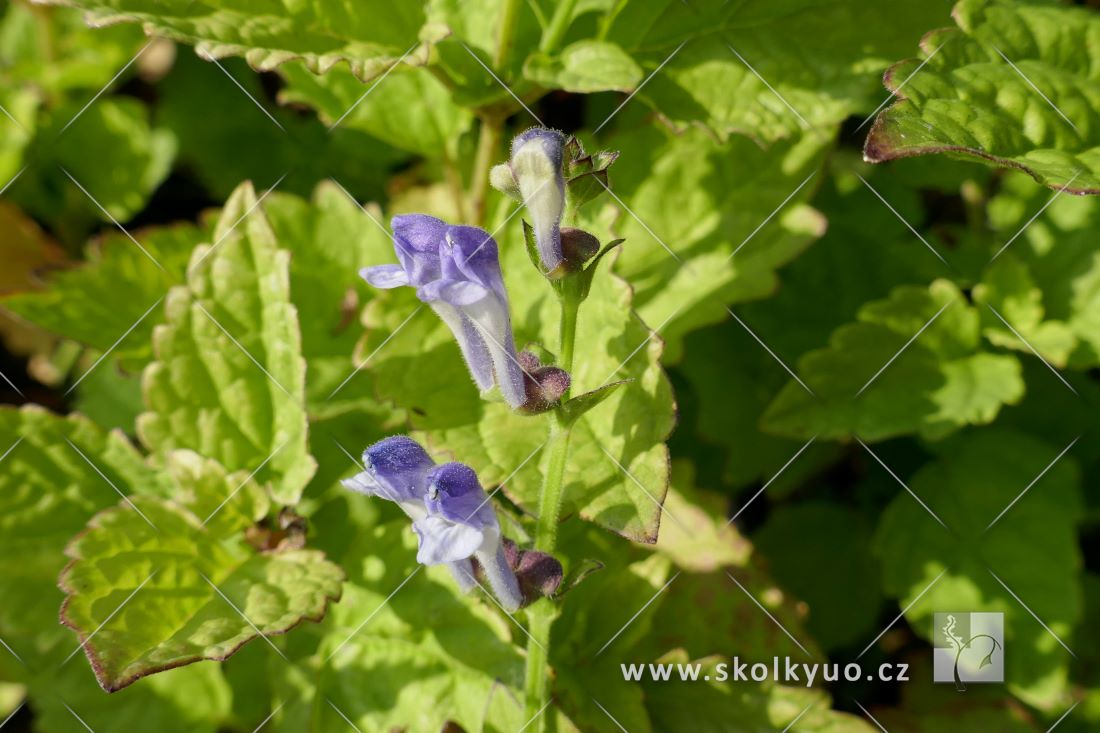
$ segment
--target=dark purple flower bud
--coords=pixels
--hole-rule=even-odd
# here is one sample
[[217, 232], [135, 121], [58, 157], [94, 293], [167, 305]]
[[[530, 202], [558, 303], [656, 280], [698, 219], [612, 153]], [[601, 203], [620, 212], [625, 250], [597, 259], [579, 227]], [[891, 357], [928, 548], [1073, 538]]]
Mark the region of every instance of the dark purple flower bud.
[[501, 272], [496, 241], [483, 229], [467, 226], [452, 226], [428, 215], [414, 214], [393, 217], [394, 245], [401, 265], [383, 265], [362, 269], [360, 274], [368, 283], [381, 288], [411, 286], [416, 288], [418, 298], [429, 305], [451, 330], [457, 341], [475, 383], [483, 390], [498, 386], [505, 400], [515, 408], [524, 401], [523, 373], [516, 359], [507, 294]]

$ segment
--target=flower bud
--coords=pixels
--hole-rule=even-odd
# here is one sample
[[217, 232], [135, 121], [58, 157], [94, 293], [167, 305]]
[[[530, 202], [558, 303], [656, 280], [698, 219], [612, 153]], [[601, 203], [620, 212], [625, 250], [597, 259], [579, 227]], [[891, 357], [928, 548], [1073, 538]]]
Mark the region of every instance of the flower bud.
[[[562, 171], [564, 135], [558, 131], [535, 127], [522, 133], [514, 139], [509, 164], [514, 182], [520, 193], [531, 219], [540, 260], [544, 272], [553, 272], [562, 262], [562, 253], [560, 235], [560, 224], [565, 204], [564, 180]], [[502, 173], [497, 173], [498, 182], [507, 193], [507, 183]]]

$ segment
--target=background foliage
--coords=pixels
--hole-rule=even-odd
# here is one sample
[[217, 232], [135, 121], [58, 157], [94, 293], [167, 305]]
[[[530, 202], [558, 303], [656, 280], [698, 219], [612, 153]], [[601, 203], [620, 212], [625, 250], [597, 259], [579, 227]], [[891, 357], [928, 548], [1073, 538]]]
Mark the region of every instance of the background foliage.
[[[415, 565], [415, 542], [398, 512], [339, 489], [367, 442], [403, 430], [477, 469], [516, 541], [527, 542], [545, 460], [541, 422], [479, 399], [445, 330], [409, 293], [371, 290], [355, 276], [358, 267], [393, 261], [387, 218], [414, 210], [485, 225], [499, 239], [519, 344], [556, 345], [551, 293], [525, 259], [514, 204], [486, 188], [484, 165], [506, 158], [505, 139], [539, 120], [622, 155], [610, 172], [610, 193], [581, 209], [584, 226], [605, 238], [626, 237], [582, 310], [575, 389], [633, 380], [581, 420], [568, 470], [560, 555], [573, 586], [554, 626], [552, 706], [543, 713], [553, 730], [935, 731], [1088, 731], [1100, 724], [1100, 670], [1094, 624], [1100, 603], [1095, 405], [1100, 364], [1100, 201], [1097, 157], [1100, 120], [1100, 19], [1090, 7], [1034, 0], [935, 2], [653, 0], [195, 3], [176, 6], [150, 0], [79, 0], [64, 8], [0, 0], [0, 330], [4, 402], [0, 422], [0, 727], [13, 730], [303, 731], [514, 731], [523, 727], [523, 626], [481, 595], [461, 596], [445, 574]], [[623, 683], [618, 663], [788, 656], [816, 661], [910, 664], [910, 684]], [[960, 610], [1005, 613], [1008, 682], [960, 693], [930, 683], [932, 614]]]

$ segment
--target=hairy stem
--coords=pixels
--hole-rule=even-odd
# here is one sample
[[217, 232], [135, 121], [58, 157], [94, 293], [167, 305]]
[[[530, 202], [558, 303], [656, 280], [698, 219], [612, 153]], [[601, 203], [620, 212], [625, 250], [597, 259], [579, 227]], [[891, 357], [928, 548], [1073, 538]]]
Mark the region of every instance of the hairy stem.
[[[540, 500], [535, 537], [535, 548], [542, 552], [553, 553], [556, 544], [564, 487], [564, 475], [568, 459], [569, 443], [572, 426], [558, 409], [550, 414], [550, 431], [548, 443], [548, 458]], [[558, 611], [550, 599], [541, 599], [528, 609], [529, 640], [527, 648], [525, 695], [527, 720], [540, 716], [530, 725], [534, 733], [543, 733], [546, 718], [539, 714], [546, 706], [549, 694], [547, 672], [552, 625]], [[567, 291], [560, 300], [561, 309], [559, 366], [568, 371], [572, 368], [574, 346], [580, 299]]]

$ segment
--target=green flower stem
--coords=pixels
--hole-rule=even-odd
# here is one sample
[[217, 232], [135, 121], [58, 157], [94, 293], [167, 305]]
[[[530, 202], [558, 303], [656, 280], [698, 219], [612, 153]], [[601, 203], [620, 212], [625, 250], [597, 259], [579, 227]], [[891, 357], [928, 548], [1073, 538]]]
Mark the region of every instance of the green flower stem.
[[498, 27], [497, 46], [493, 61], [493, 67], [499, 71], [503, 71], [508, 62], [513, 47], [519, 9], [521, 4], [521, 0], [505, 0], [501, 9], [500, 23]]
[[546, 31], [541, 40], [539, 49], [542, 53], [549, 54], [553, 52], [562, 41], [572, 19], [574, 8], [577, 0], [559, 0]]
[[[534, 546], [541, 552], [551, 553], [555, 550], [564, 488], [564, 477], [567, 461], [572, 424], [566, 420], [562, 411], [558, 409], [550, 413], [550, 433], [548, 443], [548, 458], [540, 500]], [[547, 703], [549, 692], [547, 673], [552, 624], [557, 615], [557, 607], [548, 599], [541, 599], [527, 610], [529, 640], [527, 648], [525, 695], [527, 719], [532, 719]], [[579, 278], [568, 278], [562, 285], [560, 301], [561, 309], [559, 367], [571, 371], [580, 300], [574, 282]], [[540, 715], [532, 725], [533, 733], [542, 733], [545, 725], [545, 716]]]
[[474, 220], [478, 226], [485, 226], [489, 182], [489, 172], [496, 159], [502, 135], [503, 125], [503, 118], [497, 115], [481, 115], [481, 123], [478, 142], [471, 179], [471, 206]]

